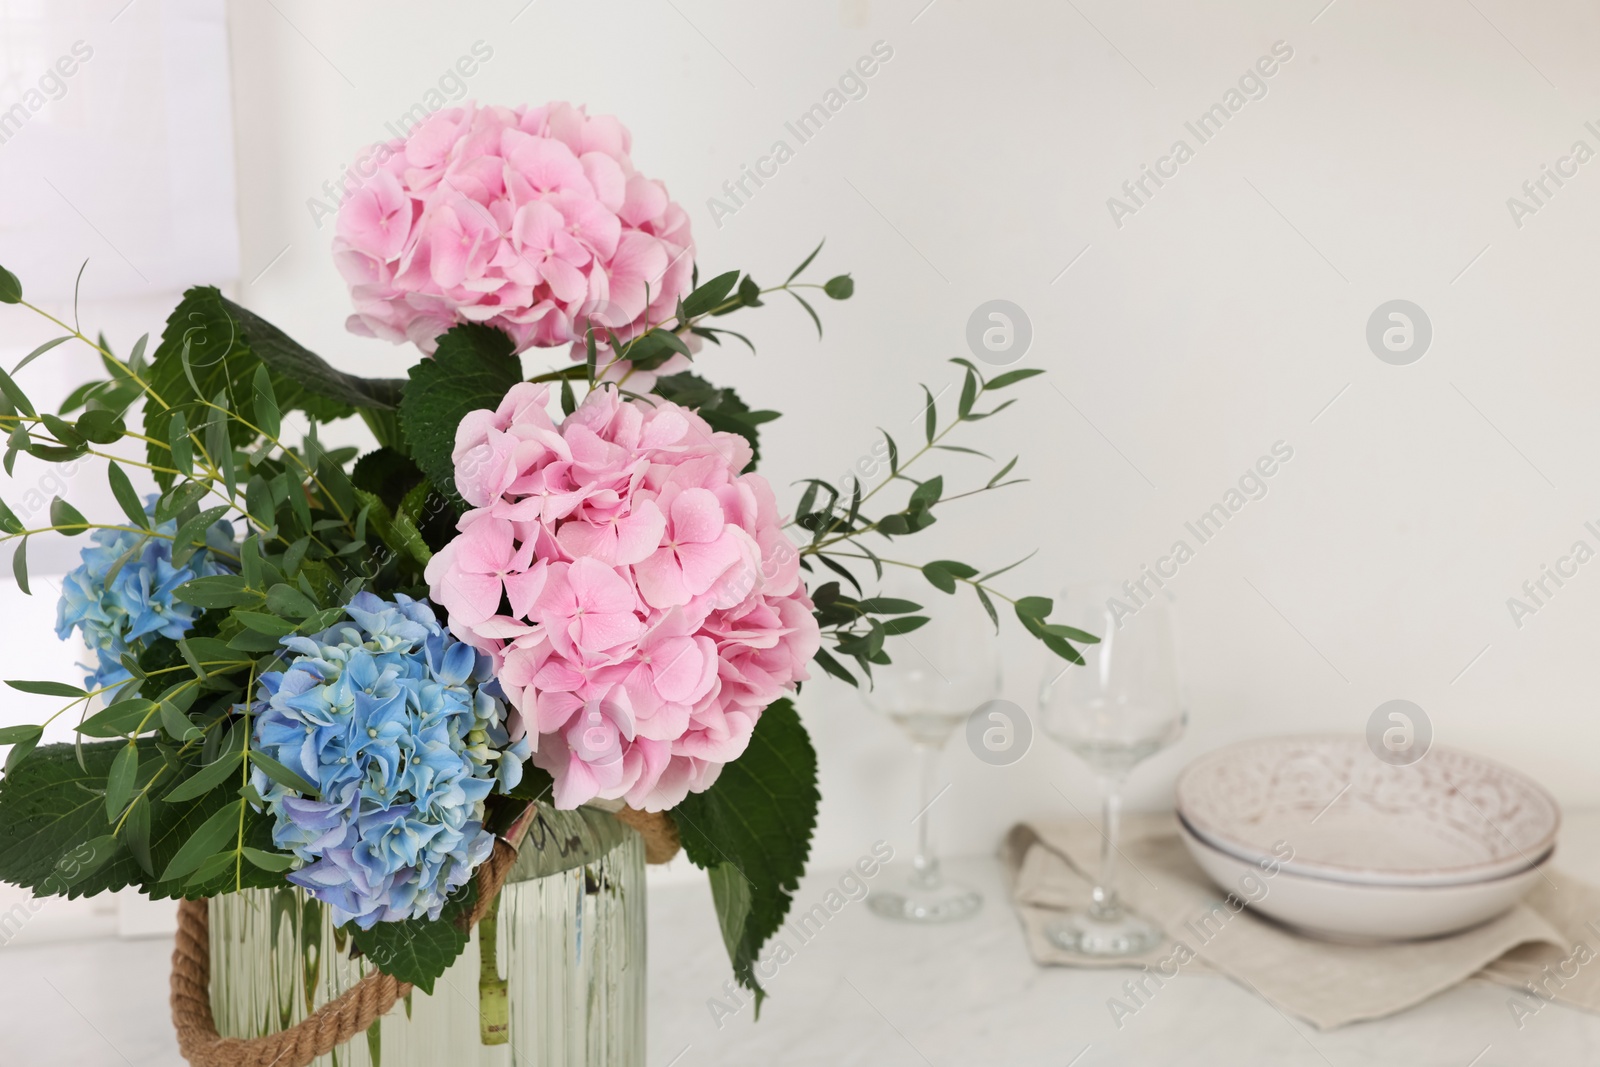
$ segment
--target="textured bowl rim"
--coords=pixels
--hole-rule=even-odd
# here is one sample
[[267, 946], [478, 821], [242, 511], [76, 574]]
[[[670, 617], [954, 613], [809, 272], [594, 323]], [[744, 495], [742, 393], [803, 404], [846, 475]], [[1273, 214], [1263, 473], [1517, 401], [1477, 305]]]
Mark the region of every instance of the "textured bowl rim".
[[1179, 819], [1200, 841], [1233, 858], [1252, 863], [1277, 862], [1280, 869], [1306, 877], [1349, 883], [1391, 887], [1468, 885], [1516, 875], [1540, 866], [1553, 854], [1563, 817], [1561, 807], [1550, 793], [1529, 776], [1497, 760], [1451, 746], [1434, 746], [1428, 756], [1443, 752], [1492, 767], [1544, 799], [1553, 814], [1550, 827], [1534, 846], [1517, 850], [1517, 856], [1499, 861], [1408, 872], [1324, 862], [1282, 861], [1275, 854], [1199, 820], [1184, 809], [1185, 784], [1197, 773], [1237, 751], [1272, 744], [1337, 743], [1365, 747], [1365, 738], [1357, 734], [1323, 732], [1310, 734], [1288, 734], [1244, 739], [1213, 750], [1194, 759], [1180, 773], [1175, 784], [1175, 809]]

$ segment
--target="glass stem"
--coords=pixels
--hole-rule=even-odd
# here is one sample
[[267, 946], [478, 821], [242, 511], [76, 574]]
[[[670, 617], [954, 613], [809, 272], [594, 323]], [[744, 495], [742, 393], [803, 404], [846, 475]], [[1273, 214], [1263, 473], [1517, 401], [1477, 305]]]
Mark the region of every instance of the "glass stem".
[[1123, 910], [1117, 887], [1118, 871], [1122, 778], [1108, 777], [1102, 781], [1103, 815], [1101, 861], [1098, 881], [1094, 888], [1089, 913], [1095, 920], [1114, 921], [1120, 918]]
[[917, 742], [914, 746], [919, 759], [920, 771], [919, 809], [915, 819], [917, 826], [916, 850], [913, 859], [912, 881], [923, 888], [936, 888], [940, 883], [939, 861], [935, 853], [935, 844], [932, 829], [933, 818], [931, 809], [937, 796], [940, 747], [924, 742]]

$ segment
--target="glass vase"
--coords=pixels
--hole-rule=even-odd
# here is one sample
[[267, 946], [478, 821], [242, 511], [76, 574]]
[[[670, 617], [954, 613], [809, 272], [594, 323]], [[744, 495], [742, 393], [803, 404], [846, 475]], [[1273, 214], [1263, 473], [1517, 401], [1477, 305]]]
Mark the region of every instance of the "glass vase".
[[[313, 1063], [320, 1067], [643, 1067], [646, 983], [643, 839], [608, 814], [599, 810], [558, 811], [541, 806], [495, 907], [474, 930], [463, 954], [438, 980], [431, 996], [416, 990], [366, 1032]], [[223, 1037], [253, 1037], [287, 1028], [355, 984], [372, 965], [366, 958], [352, 958], [348, 934], [332, 926], [326, 908], [296, 887], [232, 893], [210, 900], [211, 996], [217, 1031]]]

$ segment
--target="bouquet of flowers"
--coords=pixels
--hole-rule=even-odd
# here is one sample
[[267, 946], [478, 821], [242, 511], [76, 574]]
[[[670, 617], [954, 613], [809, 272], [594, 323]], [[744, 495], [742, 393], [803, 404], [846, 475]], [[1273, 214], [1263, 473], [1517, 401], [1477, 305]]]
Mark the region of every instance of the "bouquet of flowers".
[[[57, 497], [45, 526], [29, 526], [0, 501], [0, 538], [13, 543], [16, 582], [28, 592], [27, 542], [46, 530], [89, 538], [59, 602], [60, 636], [80, 635], [91, 651], [82, 685], [14, 679], [12, 689], [61, 698], [78, 740], [40, 746], [44, 723], [0, 729], [9, 751], [0, 785], [0, 878], [44, 894], [87, 895], [135, 885], [152, 896], [193, 898], [290, 882], [319, 899], [387, 974], [427, 989], [466, 943], [456, 919], [472, 905], [475, 872], [530, 805], [620, 804], [673, 819], [690, 860], [709, 871], [736, 977], [760, 996], [752, 962], [784, 916], [806, 860], [818, 802], [815, 755], [791, 700], [814, 667], [856, 685], [889, 660], [887, 639], [927, 622], [918, 603], [867, 594], [865, 573], [914, 566], [944, 595], [966, 586], [999, 626], [994, 576], [962, 562], [895, 559], [894, 543], [929, 526], [950, 500], [1003, 487], [1015, 461], [963, 493], [922, 472], [952, 432], [1008, 407], [990, 396], [1040, 372], [1018, 369], [987, 379], [969, 362], [954, 406], [927, 397], [924, 444], [907, 457], [886, 434], [889, 478], [872, 487], [810, 480], [788, 511], [757, 467], [760, 425], [776, 417], [690, 370], [703, 345], [747, 340], [721, 323], [785, 293], [822, 329], [807, 291], [846, 300], [853, 280], [802, 281], [817, 251], [775, 287], [735, 270], [700, 280], [687, 214], [631, 163], [629, 132], [616, 120], [561, 103], [519, 108], [469, 106], [442, 111], [378, 153], [383, 165], [341, 207], [333, 250], [355, 305], [351, 332], [416, 345], [423, 353], [404, 379], [362, 379], [342, 372], [212, 287], [188, 291], [153, 349], [141, 337], [125, 355], [27, 302], [19, 279], [0, 268], [0, 300], [49, 318], [62, 332], [0, 377], [6, 473], [21, 453], [55, 464], [97, 458], [123, 514], [90, 519]], [[66, 341], [90, 346], [106, 371], [48, 414], [29, 401], [22, 372]], [[1050, 622], [1046, 598], [1011, 600], [1022, 627], [1069, 661], [1091, 636]], [[365, 451], [325, 446], [320, 427], [354, 415], [363, 418], [374, 443]], [[558, 345], [570, 358], [529, 375], [521, 354]]]

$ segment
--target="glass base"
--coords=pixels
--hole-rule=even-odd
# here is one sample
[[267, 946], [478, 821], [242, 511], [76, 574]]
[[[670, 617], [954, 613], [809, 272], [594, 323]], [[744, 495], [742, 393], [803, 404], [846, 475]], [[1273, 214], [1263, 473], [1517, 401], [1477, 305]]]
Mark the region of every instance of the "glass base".
[[1125, 911], [1113, 919], [1097, 918], [1087, 911], [1074, 911], [1049, 924], [1045, 931], [1050, 940], [1059, 947], [1080, 955], [1105, 958], [1117, 958], [1141, 955], [1159, 947], [1166, 937], [1160, 928], [1141, 918]]
[[981, 906], [983, 898], [977, 890], [962, 884], [939, 879], [923, 884], [912, 877], [897, 884], [874, 889], [867, 899], [869, 909], [881, 917], [916, 923], [939, 923], [960, 920], [975, 914]]

